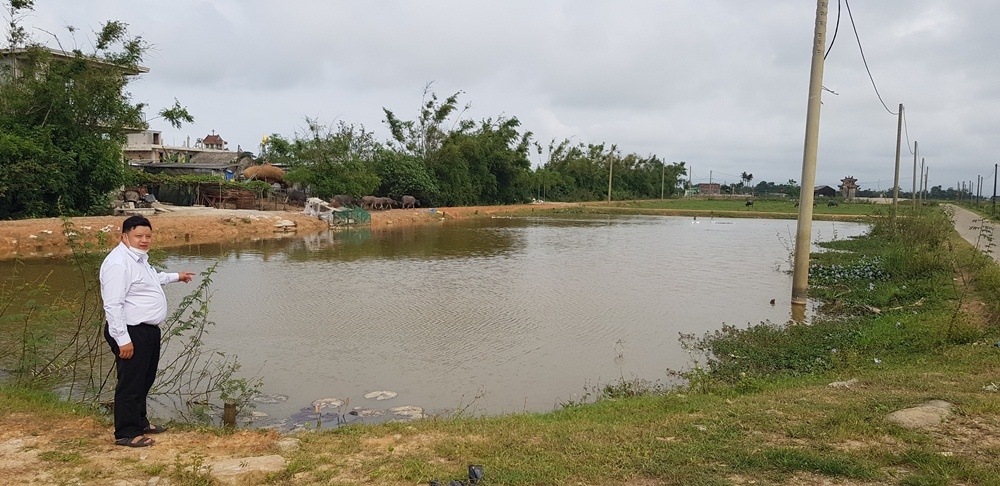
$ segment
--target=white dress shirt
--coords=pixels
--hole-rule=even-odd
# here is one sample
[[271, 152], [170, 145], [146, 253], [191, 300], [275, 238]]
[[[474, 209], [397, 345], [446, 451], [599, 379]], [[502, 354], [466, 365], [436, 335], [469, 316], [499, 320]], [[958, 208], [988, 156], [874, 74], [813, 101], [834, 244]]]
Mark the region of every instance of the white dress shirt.
[[120, 347], [132, 342], [125, 326], [134, 326], [142, 323], [156, 325], [163, 323], [167, 316], [168, 308], [162, 285], [179, 281], [179, 273], [158, 272], [148, 262], [148, 256], [134, 251], [122, 242], [109, 253], [103, 262], [100, 271], [101, 293], [110, 335]]

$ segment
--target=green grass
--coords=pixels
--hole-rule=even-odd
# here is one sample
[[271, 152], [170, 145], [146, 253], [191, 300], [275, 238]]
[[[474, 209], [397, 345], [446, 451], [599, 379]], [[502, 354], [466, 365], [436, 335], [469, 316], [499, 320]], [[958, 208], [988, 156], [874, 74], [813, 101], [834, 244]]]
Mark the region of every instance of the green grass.
[[62, 401], [52, 392], [28, 389], [0, 384], [0, 416], [12, 413], [21, 413], [29, 411], [40, 420], [65, 417], [66, 415], [87, 416], [92, 416], [95, 412], [87, 407], [74, 403], [69, 403]]
[[[604, 484], [643, 480], [668, 484], [734, 484], [744, 479], [775, 485], [808, 475], [835, 480], [913, 484], [992, 484], [1000, 471], [999, 448], [955, 447], [950, 434], [962, 435], [961, 430], [907, 430], [886, 420], [887, 413], [932, 399], [949, 400], [960, 408], [955, 424], [971, 420], [993, 424], [986, 437], [1000, 430], [998, 397], [982, 390], [1000, 377], [1000, 349], [991, 345], [999, 337], [995, 324], [955, 311], [975, 296], [963, 287], [968, 283], [983, 301], [996, 300], [997, 268], [976, 260], [970, 247], [954, 239], [940, 212], [931, 208], [895, 220], [879, 219], [870, 237], [835, 242], [840, 251], [814, 255], [816, 265], [848, 265], [860, 269], [839, 281], [813, 286], [813, 294], [826, 300], [831, 315], [804, 325], [761, 325], [743, 329], [729, 328], [687, 341], [690, 350], [711, 350], [698, 358], [698, 366], [680, 373], [690, 381], [686, 388], [625, 398], [604, 398], [593, 404], [575, 405], [552, 413], [355, 427], [310, 435], [298, 454], [313, 459], [313, 469], [339, 463], [340, 457], [364, 457], [352, 471], [353, 477], [415, 483], [463, 476], [465, 463], [484, 463], [490, 484]], [[374, 451], [363, 444], [389, 437], [394, 450]], [[858, 379], [851, 389], [828, 388], [829, 382]], [[956, 268], [975, 276], [967, 282], [953, 281]], [[685, 207], [700, 208], [718, 201], [700, 201]], [[335, 452], [326, 459], [316, 459], [318, 451]]]
[[[678, 213], [685, 215], [732, 217], [753, 217], [796, 218], [799, 210], [793, 199], [774, 198], [768, 199], [748, 197], [742, 198], [682, 198], [659, 200], [621, 201], [613, 201], [610, 206], [605, 202], [594, 202], [584, 204], [588, 211], [645, 212], [649, 214]], [[882, 216], [889, 214], [891, 206], [859, 202], [849, 202], [838, 200], [838, 206], [828, 206], [826, 198], [819, 198], [812, 211], [817, 219], [828, 217], [857, 217], [862, 218]], [[753, 199], [754, 203], [752, 207], [746, 206], [746, 199]]]
[[[830, 483], [835, 484], [997, 484], [1000, 476], [1000, 394], [983, 388], [1000, 380], [999, 316], [1000, 270], [953, 233], [934, 207], [895, 218], [875, 218], [870, 236], [828, 243], [838, 251], [814, 254], [810, 293], [825, 302], [826, 316], [804, 324], [771, 324], [725, 329], [683, 340], [696, 361], [674, 374], [687, 380], [684, 387], [667, 390], [650, 384], [623, 382], [598, 391], [596, 403], [572, 404], [553, 412], [356, 426], [299, 434], [301, 448], [287, 454], [289, 468], [269, 479], [270, 484], [419, 484], [465, 478], [467, 464], [483, 464], [487, 485], [581, 484], [669, 484], [698, 485]], [[934, 399], [953, 402], [956, 413], [934, 430], [909, 430], [886, 420], [889, 413]], [[185, 484], [207, 484], [205, 476], [194, 472], [201, 458], [178, 458], [172, 466], [157, 465], [155, 470]], [[0, 411], [33, 409], [35, 400], [54, 410], [70, 411], [46, 396], [3, 390], [0, 394], [13, 397], [13, 406], [0, 399]], [[72, 462], [79, 446], [68, 444], [46, 458], [51, 464]], [[851, 388], [830, 388], [829, 383], [857, 379]]]

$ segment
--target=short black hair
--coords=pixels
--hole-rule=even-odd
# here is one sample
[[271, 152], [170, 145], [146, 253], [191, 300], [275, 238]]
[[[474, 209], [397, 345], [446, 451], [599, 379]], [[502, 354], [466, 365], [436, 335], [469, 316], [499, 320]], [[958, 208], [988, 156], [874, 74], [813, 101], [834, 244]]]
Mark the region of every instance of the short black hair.
[[122, 224], [122, 232], [126, 233], [135, 228], [135, 227], [144, 226], [150, 228], [152, 231], [152, 227], [150, 221], [146, 217], [138, 215], [133, 215], [126, 219]]

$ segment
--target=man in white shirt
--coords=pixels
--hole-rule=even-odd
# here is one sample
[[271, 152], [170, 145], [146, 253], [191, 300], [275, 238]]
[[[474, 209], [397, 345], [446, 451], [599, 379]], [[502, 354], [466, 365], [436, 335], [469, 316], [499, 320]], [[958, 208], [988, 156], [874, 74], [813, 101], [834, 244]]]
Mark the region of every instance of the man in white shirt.
[[168, 315], [167, 302], [161, 285], [174, 282], [191, 282], [194, 272], [165, 273], [156, 271], [149, 263], [147, 254], [152, 240], [152, 228], [148, 219], [141, 216], [132, 216], [123, 221], [121, 241], [106, 257], [100, 269], [101, 292], [106, 316], [105, 338], [116, 357], [117, 379], [114, 404], [115, 443], [122, 446], [143, 447], [152, 445], [154, 441], [145, 435], [164, 432], [166, 427], [151, 425], [147, 417], [146, 398], [155, 380], [160, 352], [160, 326]]

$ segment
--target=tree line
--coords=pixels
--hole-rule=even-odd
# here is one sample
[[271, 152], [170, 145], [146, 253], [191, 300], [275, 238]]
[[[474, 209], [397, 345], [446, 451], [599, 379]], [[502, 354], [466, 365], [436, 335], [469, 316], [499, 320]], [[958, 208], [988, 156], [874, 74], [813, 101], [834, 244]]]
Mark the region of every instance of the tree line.
[[[597, 200], [607, 197], [609, 174], [613, 199], [648, 199], [674, 195], [686, 170], [683, 162], [668, 164], [657, 157], [623, 153], [616, 145], [573, 143], [569, 140], [550, 142], [545, 150], [515, 117], [486, 118], [477, 122], [462, 117], [470, 105], [459, 105], [460, 91], [442, 100], [427, 86], [417, 118], [406, 121], [384, 107], [385, 123], [392, 137], [382, 142], [362, 125], [340, 122], [332, 127], [307, 117], [305, 128], [289, 138], [278, 133], [268, 136], [258, 160], [285, 165], [289, 168], [286, 180], [309, 188], [312, 195], [326, 199], [338, 194], [354, 196], [377, 195], [398, 198], [404, 194], [415, 196], [426, 206], [490, 205], [523, 203], [536, 199], [559, 201]], [[531, 155], [539, 157], [540, 165], [532, 168]]]

